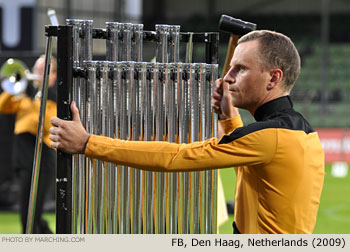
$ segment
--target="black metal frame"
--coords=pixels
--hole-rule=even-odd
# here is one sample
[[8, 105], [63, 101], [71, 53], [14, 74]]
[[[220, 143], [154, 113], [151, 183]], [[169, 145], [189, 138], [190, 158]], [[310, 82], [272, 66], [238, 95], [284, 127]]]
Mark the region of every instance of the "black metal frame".
[[[74, 77], [84, 77], [86, 72], [73, 69], [73, 31], [72, 26], [46, 26], [45, 29], [46, 36], [52, 36], [57, 37], [57, 116], [62, 119], [71, 120], [70, 106], [72, 85]], [[71, 225], [72, 221], [72, 155], [57, 150], [57, 167], [56, 190], [56, 233], [60, 234], [67, 233], [72, 233]], [[193, 33], [192, 41], [195, 43], [205, 43], [205, 63], [214, 64], [218, 64], [218, 56], [219, 36], [219, 32], [208, 32], [206, 33]], [[99, 29], [93, 28], [93, 39], [107, 39], [109, 35], [105, 29]], [[157, 33], [153, 31], [143, 31], [143, 40], [157, 42]], [[188, 42], [190, 37], [190, 33], [180, 32], [180, 42]]]

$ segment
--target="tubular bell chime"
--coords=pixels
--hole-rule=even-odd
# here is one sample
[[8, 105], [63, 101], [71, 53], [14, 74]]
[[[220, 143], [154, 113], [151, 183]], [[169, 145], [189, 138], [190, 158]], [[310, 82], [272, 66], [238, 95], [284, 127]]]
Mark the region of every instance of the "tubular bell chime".
[[[71, 116], [69, 106], [73, 99], [79, 108], [81, 121], [89, 133], [127, 140], [150, 141], [158, 140], [180, 143], [188, 143], [216, 136], [217, 128], [217, 120], [211, 109], [211, 95], [215, 80], [218, 76], [218, 33], [196, 33], [180, 32], [180, 26], [172, 25], [156, 25], [155, 31], [144, 31], [142, 24], [107, 22], [105, 30], [93, 28], [93, 20], [69, 19], [64, 26], [46, 26], [46, 35], [57, 37], [58, 82], [58, 117], [69, 120]], [[57, 165], [57, 178], [56, 233], [73, 233], [168, 234], [178, 234], [217, 233], [217, 171], [167, 173], [143, 171], [133, 168], [89, 159], [82, 155], [69, 155], [58, 150]], [[93, 60], [93, 39], [104, 39], [106, 43], [106, 53], [105, 60]], [[205, 63], [192, 63], [192, 43], [205, 44]], [[155, 62], [143, 62], [143, 41], [155, 42]], [[180, 47], [184, 43], [186, 58], [182, 63], [180, 57]]]

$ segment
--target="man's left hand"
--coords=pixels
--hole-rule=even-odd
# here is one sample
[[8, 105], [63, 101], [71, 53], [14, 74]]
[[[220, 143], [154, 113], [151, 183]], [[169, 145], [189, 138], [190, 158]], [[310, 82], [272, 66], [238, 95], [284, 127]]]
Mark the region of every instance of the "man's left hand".
[[71, 154], [79, 153], [84, 154], [86, 145], [90, 136], [86, 131], [83, 126], [80, 120], [79, 111], [74, 102], [72, 102], [71, 107], [72, 117], [73, 117], [72, 121], [68, 121], [60, 119], [56, 117], [52, 118], [51, 122], [53, 126], [49, 130], [50, 134], [49, 139], [52, 141], [50, 146]]

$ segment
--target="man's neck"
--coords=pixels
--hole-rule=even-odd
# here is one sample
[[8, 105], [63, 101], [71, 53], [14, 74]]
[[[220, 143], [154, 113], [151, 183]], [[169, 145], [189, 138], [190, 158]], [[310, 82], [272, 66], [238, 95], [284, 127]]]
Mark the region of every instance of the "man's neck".
[[280, 98], [281, 97], [289, 95], [289, 92], [287, 91], [283, 91], [285, 92], [274, 93], [276, 94], [271, 93], [263, 98], [261, 101], [262, 102], [257, 103], [253, 108], [249, 109], [248, 110], [254, 118], [254, 115], [257, 109], [264, 104], [276, 99]]

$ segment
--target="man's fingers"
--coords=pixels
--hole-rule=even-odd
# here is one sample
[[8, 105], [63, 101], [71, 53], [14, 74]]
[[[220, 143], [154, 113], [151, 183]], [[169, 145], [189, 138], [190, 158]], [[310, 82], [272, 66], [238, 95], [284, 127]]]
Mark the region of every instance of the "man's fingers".
[[52, 141], [56, 142], [60, 140], [58, 139], [60, 139], [58, 135], [55, 135], [51, 134], [50, 136], [49, 134], [49, 139]]
[[[74, 101], [73, 100], [70, 107], [72, 114], [72, 120], [81, 122], [80, 121], [79, 111]], [[59, 117], [54, 117], [52, 118], [51, 119], [51, 124], [57, 127], [62, 127], [65, 122], [64, 120], [57, 118]]]
[[49, 132], [51, 134], [58, 135], [58, 129], [59, 131], [58, 127], [50, 127]]
[[220, 88], [223, 81], [223, 79], [221, 78], [219, 78], [215, 80], [216, 86], [218, 88]]
[[59, 147], [59, 143], [57, 142], [53, 142], [53, 140], [50, 144], [52, 148], [58, 149]]
[[220, 78], [215, 81], [216, 85], [217, 86], [213, 89], [212, 98], [212, 103], [211, 101], [212, 108], [216, 114], [221, 114], [221, 100], [223, 95], [223, 91], [222, 86], [223, 80], [224, 79]]
[[51, 119], [51, 123], [53, 126], [60, 127], [64, 121], [64, 120], [57, 118], [59, 117], [54, 117], [52, 118]]
[[215, 91], [216, 92], [220, 94], [224, 93], [223, 92], [222, 87], [223, 79], [221, 78], [219, 79], [217, 79], [216, 82], [216, 88], [214, 89]]
[[217, 100], [221, 100], [222, 96], [223, 95], [215, 90], [214, 91], [212, 97], [213, 99]]
[[223, 95], [225, 95], [229, 94], [229, 84], [226, 82], [224, 82], [222, 83]]
[[79, 121], [80, 123], [80, 117], [78, 108], [77, 108], [75, 103], [73, 100], [71, 104], [72, 120], [75, 121]]
[[212, 104], [211, 104], [213, 109], [215, 113], [220, 114], [221, 112], [221, 105], [220, 107], [221, 102], [220, 100], [212, 99]]

